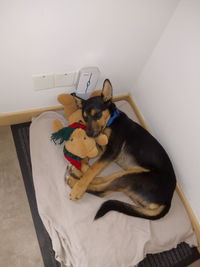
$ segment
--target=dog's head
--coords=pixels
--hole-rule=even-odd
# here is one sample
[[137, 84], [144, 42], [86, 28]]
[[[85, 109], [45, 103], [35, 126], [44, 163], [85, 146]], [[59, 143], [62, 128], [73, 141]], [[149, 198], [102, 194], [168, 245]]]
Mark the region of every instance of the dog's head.
[[86, 132], [88, 136], [93, 137], [97, 137], [103, 130], [106, 126], [108, 121], [112, 115], [115, 109], [115, 105], [112, 102], [112, 86], [109, 80], [107, 78], [104, 82], [102, 90], [99, 93], [99, 95], [93, 96], [86, 100], [78, 99], [76, 99], [77, 101], [78, 106], [82, 108], [82, 114], [84, 119], [86, 123]]

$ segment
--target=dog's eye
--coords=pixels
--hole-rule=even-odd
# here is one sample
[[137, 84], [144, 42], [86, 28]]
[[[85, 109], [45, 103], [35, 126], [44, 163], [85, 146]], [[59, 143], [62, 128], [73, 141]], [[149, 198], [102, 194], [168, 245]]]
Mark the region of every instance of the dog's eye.
[[84, 137], [84, 140], [86, 140], [86, 137]]
[[71, 138], [70, 140], [72, 143], [73, 139], [73, 138]]
[[83, 117], [85, 121], [86, 123], [88, 119], [85, 112], [83, 113]]
[[101, 112], [97, 112], [94, 116], [94, 120], [95, 119], [97, 120], [101, 118], [102, 114]]

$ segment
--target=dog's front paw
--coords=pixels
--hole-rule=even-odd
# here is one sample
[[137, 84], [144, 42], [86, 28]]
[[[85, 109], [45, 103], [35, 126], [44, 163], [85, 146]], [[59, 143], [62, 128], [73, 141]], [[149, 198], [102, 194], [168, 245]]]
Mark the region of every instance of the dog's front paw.
[[70, 199], [73, 200], [77, 200], [81, 198], [86, 190], [86, 188], [79, 183], [79, 180], [73, 187], [70, 195]]

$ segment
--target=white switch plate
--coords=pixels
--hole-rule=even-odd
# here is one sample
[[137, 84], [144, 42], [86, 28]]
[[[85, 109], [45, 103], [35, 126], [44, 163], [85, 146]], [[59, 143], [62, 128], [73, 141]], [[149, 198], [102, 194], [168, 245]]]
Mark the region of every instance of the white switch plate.
[[74, 85], [75, 75], [77, 73], [65, 73], [63, 74], [56, 74], [55, 77], [55, 87], [59, 87], [72, 86]]
[[36, 76], [32, 76], [34, 88], [36, 90], [40, 90], [54, 88], [55, 86], [54, 79], [54, 75], [36, 75], [38, 76], [34, 75]]

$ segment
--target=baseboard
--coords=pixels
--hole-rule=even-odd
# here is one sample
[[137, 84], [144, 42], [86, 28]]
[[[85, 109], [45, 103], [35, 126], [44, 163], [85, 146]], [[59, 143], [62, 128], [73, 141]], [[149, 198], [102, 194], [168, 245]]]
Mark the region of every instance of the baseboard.
[[[32, 118], [37, 116], [44, 112], [49, 111], [58, 111], [63, 109], [63, 106], [59, 105], [60, 106], [57, 106], [42, 108], [25, 111], [10, 113], [0, 114], [0, 126], [3, 126], [16, 124], [31, 121]], [[198, 249], [200, 253], [200, 225], [186, 197], [182, 191], [179, 185], [178, 184], [176, 190], [179, 196], [182, 201], [190, 219], [192, 225], [197, 237], [198, 243]], [[128, 102], [132, 108], [136, 115], [140, 124], [147, 130], [151, 132], [144, 119], [136, 103], [130, 94], [123, 94], [125, 95], [120, 95], [113, 98], [114, 102], [124, 100]]]

